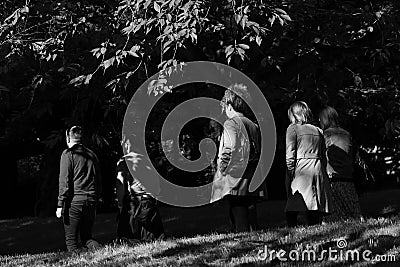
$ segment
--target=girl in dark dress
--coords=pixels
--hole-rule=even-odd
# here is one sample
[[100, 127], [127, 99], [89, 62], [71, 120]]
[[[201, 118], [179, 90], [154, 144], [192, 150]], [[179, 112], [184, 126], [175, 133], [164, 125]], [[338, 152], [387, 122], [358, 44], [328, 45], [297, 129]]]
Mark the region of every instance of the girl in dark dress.
[[319, 117], [321, 127], [324, 131], [324, 137], [327, 150], [327, 171], [331, 185], [333, 200], [333, 211], [331, 215], [326, 218], [329, 221], [342, 220], [351, 218], [356, 219], [361, 219], [361, 211], [353, 177], [353, 156], [352, 139], [350, 134], [339, 126], [338, 119], [338, 114], [334, 108], [328, 106], [320, 112]]

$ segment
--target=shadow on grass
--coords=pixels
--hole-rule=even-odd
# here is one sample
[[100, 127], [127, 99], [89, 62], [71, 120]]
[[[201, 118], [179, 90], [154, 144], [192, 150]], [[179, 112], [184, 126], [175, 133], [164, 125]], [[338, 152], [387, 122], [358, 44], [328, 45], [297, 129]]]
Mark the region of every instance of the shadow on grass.
[[[272, 245], [276, 243], [276, 239], [274, 238], [274, 234], [270, 234], [271, 240], [259, 240], [257, 234], [264, 235], [259, 232], [250, 232], [248, 233], [239, 233], [235, 234], [221, 235], [221, 238], [214, 236], [209, 237], [210, 240], [199, 240], [197, 237], [186, 240], [181, 240], [175, 241], [176, 245], [152, 256], [157, 259], [169, 260], [178, 259], [185, 264], [200, 266], [207, 266], [211, 263], [218, 266], [223, 265], [223, 266], [232, 261], [247, 257], [250, 262], [248, 266], [253, 266], [256, 261], [256, 253], [258, 249], [267, 245]], [[240, 263], [241, 266], [246, 265], [245, 263]]]

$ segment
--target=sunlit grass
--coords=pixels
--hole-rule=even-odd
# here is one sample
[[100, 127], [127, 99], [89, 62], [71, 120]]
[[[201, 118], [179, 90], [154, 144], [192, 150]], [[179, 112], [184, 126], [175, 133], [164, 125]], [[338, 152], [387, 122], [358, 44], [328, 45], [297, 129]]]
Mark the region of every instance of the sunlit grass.
[[0, 257], [0, 266], [150, 266], [186, 266], [190, 265], [201, 266], [275, 265], [292, 266], [335, 266], [339, 263], [348, 266], [370, 266], [371, 262], [362, 260], [358, 261], [348, 262], [342, 260], [332, 261], [326, 259], [322, 262], [281, 262], [278, 258], [274, 257], [263, 259], [259, 257], [259, 251], [263, 251], [266, 247], [270, 250], [303, 250], [307, 247], [319, 249], [337, 248], [337, 239], [344, 239], [347, 243], [346, 249], [356, 249], [360, 251], [371, 250], [373, 255], [394, 255], [399, 262], [400, 258], [400, 216], [389, 218], [369, 219], [363, 222], [350, 221], [337, 223], [329, 223], [324, 225], [309, 227], [302, 226], [294, 228], [274, 228], [248, 233], [237, 233], [221, 234], [215, 233], [184, 238], [173, 238], [159, 241], [137, 244], [133, 246], [115, 243], [109, 244], [96, 251], [85, 251], [78, 253], [59, 252], [31, 255], [27, 254], [21, 255]]

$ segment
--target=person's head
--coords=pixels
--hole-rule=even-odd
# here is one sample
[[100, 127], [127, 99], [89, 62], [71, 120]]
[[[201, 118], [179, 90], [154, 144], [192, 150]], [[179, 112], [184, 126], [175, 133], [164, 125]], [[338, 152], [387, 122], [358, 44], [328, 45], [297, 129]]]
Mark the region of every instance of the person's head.
[[312, 121], [312, 113], [310, 109], [306, 103], [302, 101], [298, 101], [294, 103], [293, 103], [288, 110], [288, 117], [292, 124], [300, 124], [311, 123]]
[[83, 131], [82, 127], [78, 126], [73, 126], [66, 130], [66, 138], [67, 146], [70, 148], [74, 145], [82, 142], [83, 136]]
[[327, 106], [319, 113], [319, 122], [322, 129], [324, 130], [328, 128], [335, 127], [339, 127], [339, 117], [337, 112], [333, 107]]
[[221, 104], [228, 118], [230, 118], [234, 117], [237, 113], [241, 113], [244, 114], [248, 112], [248, 106], [241, 96], [245, 97], [248, 95], [247, 88], [243, 85], [236, 84], [227, 90], [226, 89], [224, 96], [221, 101]]

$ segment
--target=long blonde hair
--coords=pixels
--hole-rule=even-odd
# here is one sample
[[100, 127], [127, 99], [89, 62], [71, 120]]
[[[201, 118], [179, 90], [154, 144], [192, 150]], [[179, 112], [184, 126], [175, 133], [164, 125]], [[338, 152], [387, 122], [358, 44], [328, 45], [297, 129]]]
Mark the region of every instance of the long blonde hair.
[[312, 113], [310, 109], [307, 104], [303, 101], [298, 101], [294, 103], [293, 103], [288, 110], [288, 117], [291, 122], [292, 123], [296, 124], [300, 124], [311, 123], [313, 118]]

